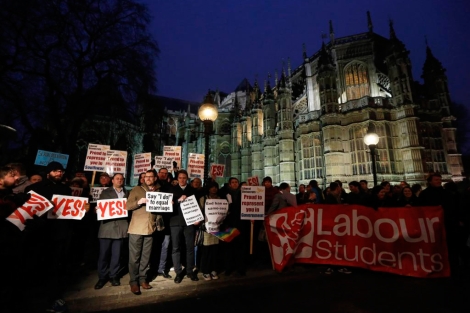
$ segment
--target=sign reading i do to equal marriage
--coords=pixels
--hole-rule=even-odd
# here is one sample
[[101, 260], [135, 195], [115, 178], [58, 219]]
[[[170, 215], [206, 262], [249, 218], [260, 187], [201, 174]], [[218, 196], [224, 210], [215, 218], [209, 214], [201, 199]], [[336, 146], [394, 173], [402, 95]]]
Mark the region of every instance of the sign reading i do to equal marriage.
[[176, 166], [178, 171], [181, 167], [181, 146], [164, 146], [163, 152], [163, 156], [172, 158], [175, 163], [176, 161]]
[[180, 203], [181, 210], [185, 219], [187, 226], [192, 225], [197, 222], [200, 221], [204, 220], [204, 218], [202, 214], [202, 212], [194, 195], [192, 195], [184, 200], [184, 201]]
[[108, 150], [110, 150], [110, 146], [106, 145], [90, 144], [89, 143], [85, 162], [84, 171], [99, 171], [101, 172], [105, 170], [106, 152]]
[[166, 168], [169, 171], [171, 171], [173, 167], [172, 162], [173, 162], [173, 158], [172, 157], [160, 156], [155, 156], [155, 162], [154, 169], [158, 171], [162, 168]]
[[243, 186], [241, 189], [241, 220], [264, 220], [265, 210], [265, 186]]
[[34, 164], [36, 165], [47, 166], [50, 162], [54, 161], [59, 162], [65, 169], [67, 166], [69, 155], [52, 152], [42, 150], [38, 150], [35, 162]]
[[156, 192], [146, 192], [146, 197], [147, 201], [146, 206], [146, 211], [151, 212], [163, 213], [168, 212], [173, 212], [173, 204], [172, 206], [173, 195], [172, 193]]
[[141, 153], [139, 154], [135, 154], [134, 157], [134, 166], [133, 177], [138, 179], [141, 173], [145, 173], [146, 171], [151, 169], [151, 153]]

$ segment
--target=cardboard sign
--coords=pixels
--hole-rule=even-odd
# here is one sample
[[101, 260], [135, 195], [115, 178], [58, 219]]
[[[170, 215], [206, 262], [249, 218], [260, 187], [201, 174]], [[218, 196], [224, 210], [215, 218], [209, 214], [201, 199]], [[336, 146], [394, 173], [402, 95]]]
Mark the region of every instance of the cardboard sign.
[[59, 162], [65, 169], [67, 166], [69, 155], [52, 152], [42, 150], [38, 150], [37, 155], [35, 161], [35, 165], [47, 166], [50, 162], [54, 161]]
[[259, 180], [258, 176], [254, 176], [252, 177], [248, 177], [247, 182], [248, 185], [251, 186], [259, 186], [260, 184], [259, 185]]
[[205, 209], [205, 225], [207, 232], [219, 232], [219, 226], [221, 225], [227, 214], [229, 204], [227, 200], [223, 199], [206, 199], [205, 206], [204, 211]]
[[192, 195], [184, 200], [184, 201], [180, 203], [180, 206], [187, 225], [192, 225], [197, 222], [200, 221], [204, 220], [204, 218], [202, 212], [194, 195]]
[[294, 263], [315, 264], [329, 264], [345, 267], [358, 267], [371, 270], [416, 277], [448, 277], [450, 273], [444, 223], [444, 214], [441, 207], [423, 207], [379, 208], [377, 211], [368, 207], [357, 205], [341, 205], [306, 204], [295, 207], [289, 207], [278, 210], [266, 218], [264, 223], [274, 268], [280, 272], [286, 265]]
[[70, 219], [81, 220], [84, 216], [86, 212], [85, 206], [88, 202], [88, 198], [58, 195], [53, 195], [52, 200], [53, 205], [54, 203], [54, 210], [50, 212], [55, 213], [56, 219]]
[[97, 221], [105, 220], [121, 218], [124, 218], [128, 216], [128, 210], [125, 209], [126, 205], [126, 198], [117, 198], [119, 199], [114, 199], [98, 200], [96, 208], [97, 214]]
[[188, 156], [188, 167], [187, 169], [189, 178], [203, 178], [204, 174], [205, 156], [202, 154], [190, 153]]
[[241, 220], [264, 220], [265, 210], [265, 186], [242, 186], [241, 189]]
[[147, 201], [146, 206], [146, 211], [151, 212], [173, 212], [173, 203], [172, 205], [173, 198], [173, 194], [171, 193], [157, 192], [146, 192], [146, 197]]
[[165, 168], [169, 170], [167, 171], [172, 171], [173, 167], [172, 161], [173, 163], [173, 158], [169, 157], [161, 156], [155, 156], [155, 162], [154, 169], [158, 171], [157, 172], [162, 168]]
[[32, 219], [34, 215], [41, 216], [48, 211], [53, 208], [53, 204], [47, 199], [34, 191], [30, 191], [29, 194], [31, 195], [30, 199], [17, 209], [8, 217], [5, 219], [12, 223], [16, 226], [22, 231], [24, 230], [27, 219]]
[[90, 194], [92, 198], [91, 203], [96, 203], [99, 199], [101, 194], [103, 190], [107, 189], [107, 187], [91, 187]]
[[145, 173], [146, 171], [151, 169], [151, 153], [141, 153], [139, 154], [135, 154], [134, 157], [134, 164], [133, 177], [138, 179], [141, 173]]
[[213, 177], [224, 177], [224, 175], [225, 165], [221, 164], [212, 164], [211, 167], [210, 172], [210, 176]]
[[72, 196], [78, 197], [82, 196], [83, 190], [83, 188], [77, 187], [70, 187], [72, 191]]
[[127, 157], [127, 151], [111, 150], [107, 150], [106, 153], [105, 169], [104, 171], [108, 173], [110, 176], [114, 176], [114, 174], [119, 173], [123, 174], [125, 176], [126, 171]]
[[171, 170], [173, 170], [173, 168], [176, 167], [176, 171], [177, 170], [181, 169], [181, 146], [164, 146], [163, 155], [163, 156], [167, 157], [172, 158], [175, 166], [172, 164]]
[[105, 170], [106, 152], [108, 150], [110, 150], [110, 146], [104, 145], [93, 144], [89, 144], [88, 147], [85, 163], [84, 167], [84, 171], [99, 171], [101, 172]]

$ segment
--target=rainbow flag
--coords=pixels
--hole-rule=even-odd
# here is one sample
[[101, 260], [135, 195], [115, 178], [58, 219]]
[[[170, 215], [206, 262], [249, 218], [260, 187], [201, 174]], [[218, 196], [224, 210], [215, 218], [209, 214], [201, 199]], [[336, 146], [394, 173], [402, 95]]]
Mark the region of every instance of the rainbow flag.
[[237, 228], [231, 227], [229, 227], [223, 231], [213, 232], [211, 232], [211, 234], [217, 237], [221, 240], [226, 242], [230, 242], [231, 241], [240, 234], [240, 232]]

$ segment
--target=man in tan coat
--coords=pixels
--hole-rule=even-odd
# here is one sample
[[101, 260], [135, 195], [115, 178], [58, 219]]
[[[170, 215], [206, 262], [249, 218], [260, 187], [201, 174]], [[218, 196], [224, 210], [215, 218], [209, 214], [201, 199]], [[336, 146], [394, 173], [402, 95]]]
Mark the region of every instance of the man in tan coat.
[[133, 212], [128, 231], [129, 235], [129, 267], [130, 283], [131, 292], [137, 295], [140, 295], [140, 286], [144, 289], [150, 289], [152, 288], [147, 281], [147, 275], [153, 240], [152, 234], [157, 229], [156, 222], [157, 215], [146, 211], [146, 191], [158, 191], [160, 187], [157, 183], [157, 175], [155, 170], [148, 170], [145, 174], [145, 183], [132, 189], [127, 200], [126, 209]]

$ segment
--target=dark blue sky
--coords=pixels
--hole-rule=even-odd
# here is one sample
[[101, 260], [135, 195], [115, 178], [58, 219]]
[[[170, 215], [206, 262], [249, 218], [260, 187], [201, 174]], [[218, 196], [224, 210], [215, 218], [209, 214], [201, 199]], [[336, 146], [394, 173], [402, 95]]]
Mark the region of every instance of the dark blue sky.
[[452, 101], [468, 105], [470, 97], [470, 56], [470, 0], [417, 0], [369, 1], [357, 0], [351, 1], [330, 0], [326, 1], [300, 0], [271, 1], [249, 0], [230, 1], [226, 0], [146, 0], [153, 16], [152, 29], [161, 51], [157, 65], [158, 95], [194, 101], [202, 101], [208, 89], [218, 89], [225, 92], [232, 92], [245, 76], [252, 84], [256, 75], [261, 85], [267, 77], [269, 71], [272, 75], [276, 69], [281, 72], [283, 60], [290, 58], [293, 69], [302, 64], [302, 44], [305, 43], [309, 56], [319, 49], [322, 43], [321, 34], [329, 34], [329, 20], [332, 20], [336, 38], [368, 31], [366, 11], [370, 11], [375, 32], [389, 38], [389, 19], [393, 19], [396, 34], [409, 50], [412, 62], [414, 79], [421, 81], [421, 73], [425, 58], [425, 35], [433, 53], [446, 67]]

